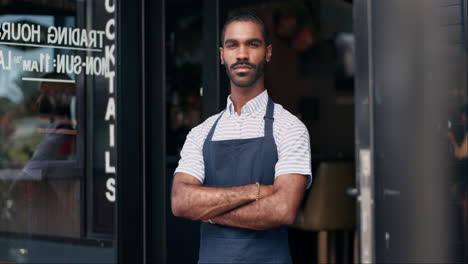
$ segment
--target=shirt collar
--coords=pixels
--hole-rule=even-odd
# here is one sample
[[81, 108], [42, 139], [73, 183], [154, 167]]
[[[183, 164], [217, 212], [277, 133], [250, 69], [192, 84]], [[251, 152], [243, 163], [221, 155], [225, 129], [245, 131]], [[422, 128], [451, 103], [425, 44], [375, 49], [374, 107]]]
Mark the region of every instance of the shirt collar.
[[[242, 107], [241, 111], [241, 115], [244, 114], [249, 114], [254, 113], [260, 111], [265, 111], [268, 100], [268, 92], [265, 90], [254, 98], [250, 100]], [[236, 113], [235, 110], [232, 100], [230, 98], [230, 94], [227, 99], [227, 110], [231, 115]]]

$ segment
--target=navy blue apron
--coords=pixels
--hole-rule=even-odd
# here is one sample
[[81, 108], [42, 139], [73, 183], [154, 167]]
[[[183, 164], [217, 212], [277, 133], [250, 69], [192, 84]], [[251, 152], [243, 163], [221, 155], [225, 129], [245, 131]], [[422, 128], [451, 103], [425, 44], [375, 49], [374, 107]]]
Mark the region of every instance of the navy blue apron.
[[[275, 166], [278, 159], [277, 150], [273, 135], [273, 120], [274, 104], [269, 97], [265, 116], [264, 137], [245, 139], [240, 139], [217, 141], [211, 141], [218, 122], [222, 115], [217, 119], [204, 142], [203, 151], [205, 166], [205, 173], [204, 186], [217, 187], [228, 187], [259, 183], [263, 185], [270, 185], [274, 184]], [[199, 263], [291, 263], [291, 258], [289, 252], [288, 237], [286, 226], [264, 231], [251, 230], [206, 223], [202, 223], [199, 256]]]

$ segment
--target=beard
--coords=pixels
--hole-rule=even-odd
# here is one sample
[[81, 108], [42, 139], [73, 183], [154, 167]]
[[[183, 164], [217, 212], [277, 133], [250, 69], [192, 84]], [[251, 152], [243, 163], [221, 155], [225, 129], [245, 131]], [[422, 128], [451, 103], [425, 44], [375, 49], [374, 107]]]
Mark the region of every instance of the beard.
[[[265, 58], [258, 64], [253, 64], [246, 61], [239, 61], [235, 63], [230, 65], [229, 67], [225, 67], [227, 75], [232, 83], [238, 87], [244, 88], [253, 86], [264, 74], [264, 65], [267, 63]], [[246, 65], [252, 68], [252, 73], [237, 73], [237, 74], [232, 72], [233, 68], [242, 65]]]

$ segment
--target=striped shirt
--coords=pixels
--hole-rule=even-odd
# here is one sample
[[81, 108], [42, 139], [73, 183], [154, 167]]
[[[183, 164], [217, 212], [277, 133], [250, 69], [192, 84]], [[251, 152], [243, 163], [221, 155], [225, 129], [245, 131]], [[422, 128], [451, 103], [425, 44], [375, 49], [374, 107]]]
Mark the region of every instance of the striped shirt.
[[[275, 166], [275, 178], [281, 175], [288, 174], [301, 174], [307, 176], [307, 187], [309, 187], [312, 179], [311, 170], [310, 144], [308, 131], [304, 124], [295, 116], [278, 104], [274, 104], [274, 111], [273, 134], [277, 148], [278, 156], [278, 160]], [[228, 96], [226, 110], [218, 123], [213, 136], [213, 141], [256, 138], [264, 136], [264, 117], [266, 110], [268, 99], [268, 94], [266, 90], [261, 94], [247, 102], [241, 110], [240, 116], [235, 111], [233, 103]], [[203, 145], [208, 134], [214, 123], [222, 112], [210, 117], [201, 124], [193, 128], [188, 134], [181, 152], [181, 158], [177, 167], [175, 173], [182, 172], [194, 176], [203, 184], [205, 171], [203, 153]]]

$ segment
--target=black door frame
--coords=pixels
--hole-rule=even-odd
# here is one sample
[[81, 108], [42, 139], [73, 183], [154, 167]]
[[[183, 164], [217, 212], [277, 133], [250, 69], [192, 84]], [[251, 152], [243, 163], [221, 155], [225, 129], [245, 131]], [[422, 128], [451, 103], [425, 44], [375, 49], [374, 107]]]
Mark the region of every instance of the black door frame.
[[144, 212], [143, 201], [144, 177], [143, 170], [144, 160], [143, 145], [144, 147], [142, 110], [143, 100], [143, 88], [142, 42], [141, 13], [143, 1], [117, 1], [117, 8], [116, 28], [117, 36], [117, 68], [116, 111], [117, 115], [116, 124], [117, 147], [116, 192], [116, 257], [117, 263], [143, 263], [144, 243], [143, 236]]
[[143, 111], [144, 121], [143, 125], [144, 129], [144, 151], [146, 164], [144, 164], [144, 213], [145, 228], [143, 236], [145, 239], [145, 254], [146, 263], [166, 263], [166, 200], [168, 196], [166, 192], [166, 137], [165, 133], [166, 129], [165, 61], [165, 1], [143, 0], [142, 20], [143, 26], [143, 59], [144, 71], [143, 86], [144, 106]]
[[164, 0], [158, 1], [152, 1], [146, 0], [134, 1], [117, 0], [117, 17], [116, 21], [117, 43], [117, 90], [116, 94], [117, 130], [117, 165], [116, 242], [116, 255], [117, 263], [165, 263], [165, 142], [164, 49]]

